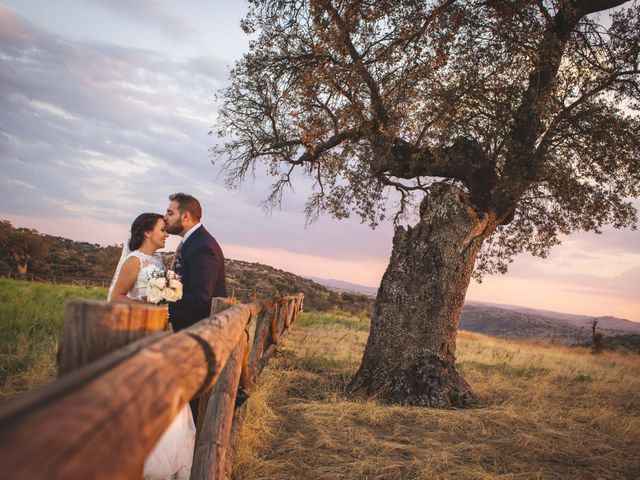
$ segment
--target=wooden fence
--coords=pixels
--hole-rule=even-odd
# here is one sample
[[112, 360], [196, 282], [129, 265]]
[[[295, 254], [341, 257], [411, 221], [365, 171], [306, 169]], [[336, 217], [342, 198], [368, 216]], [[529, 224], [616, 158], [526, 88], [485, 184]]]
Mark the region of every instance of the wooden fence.
[[191, 398], [200, 397], [197, 436], [191, 479], [221, 479], [230, 477], [246, 405], [234, 408], [238, 385], [250, 393], [257, 377], [302, 309], [303, 294], [234, 305], [229, 299], [214, 299], [211, 316], [175, 334], [164, 330], [167, 309], [147, 305], [82, 301], [69, 302], [65, 314], [65, 323], [59, 358], [61, 376], [54, 382], [22, 396], [0, 409], [0, 470], [2, 478], [21, 479], [141, 479], [145, 459], [178, 412]]
[[112, 279], [89, 277], [81, 277], [64, 275], [42, 274], [34, 274], [30, 273], [24, 274], [19, 274], [10, 271], [8, 272], [0, 272], [0, 277], [9, 279], [41, 283], [54, 284], [65, 284], [75, 286], [82, 286], [87, 288], [94, 287], [109, 287]]

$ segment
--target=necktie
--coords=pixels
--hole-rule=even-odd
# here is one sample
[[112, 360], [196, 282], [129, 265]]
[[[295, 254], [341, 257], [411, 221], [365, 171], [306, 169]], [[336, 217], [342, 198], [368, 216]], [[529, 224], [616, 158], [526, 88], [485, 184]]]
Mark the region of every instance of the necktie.
[[180, 254], [183, 242], [180, 242], [172, 258], [169, 270], [174, 270], [175, 265]]

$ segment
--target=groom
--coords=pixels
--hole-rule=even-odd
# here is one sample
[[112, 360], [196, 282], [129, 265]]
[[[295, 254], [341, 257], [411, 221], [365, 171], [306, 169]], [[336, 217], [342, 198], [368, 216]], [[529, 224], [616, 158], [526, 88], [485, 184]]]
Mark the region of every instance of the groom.
[[[226, 297], [224, 258], [221, 248], [216, 241], [200, 222], [202, 211], [199, 201], [192, 196], [184, 193], [177, 193], [169, 196], [170, 201], [164, 218], [166, 222], [168, 233], [181, 236], [182, 240], [176, 250], [174, 270], [180, 275], [183, 286], [183, 295], [180, 301], [169, 303], [169, 319], [175, 332], [183, 329], [210, 315], [212, 297]], [[198, 407], [196, 399], [190, 402], [194, 418], [196, 419]]]

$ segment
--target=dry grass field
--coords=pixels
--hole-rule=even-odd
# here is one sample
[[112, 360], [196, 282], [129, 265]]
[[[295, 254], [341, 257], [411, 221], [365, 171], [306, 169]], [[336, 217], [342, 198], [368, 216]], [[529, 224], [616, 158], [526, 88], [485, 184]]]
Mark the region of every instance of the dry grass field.
[[306, 313], [283, 343], [280, 353], [265, 370], [248, 405], [248, 412], [234, 474], [238, 480], [280, 479], [640, 479], [640, 356], [634, 353], [608, 352], [595, 356], [589, 350], [503, 340], [465, 332], [458, 334], [458, 366], [483, 403], [472, 410], [441, 410], [385, 405], [375, 401], [349, 399], [344, 393], [347, 382], [356, 369], [367, 338], [367, 325], [362, 319]]

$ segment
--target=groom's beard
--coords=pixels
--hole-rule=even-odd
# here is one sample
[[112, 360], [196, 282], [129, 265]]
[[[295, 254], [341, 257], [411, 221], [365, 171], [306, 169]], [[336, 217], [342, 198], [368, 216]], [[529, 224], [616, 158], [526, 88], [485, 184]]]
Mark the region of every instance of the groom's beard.
[[166, 229], [169, 234], [173, 234], [176, 235], [180, 233], [183, 229], [183, 227], [181, 219], [176, 222], [177, 223], [171, 224], [167, 224]]

